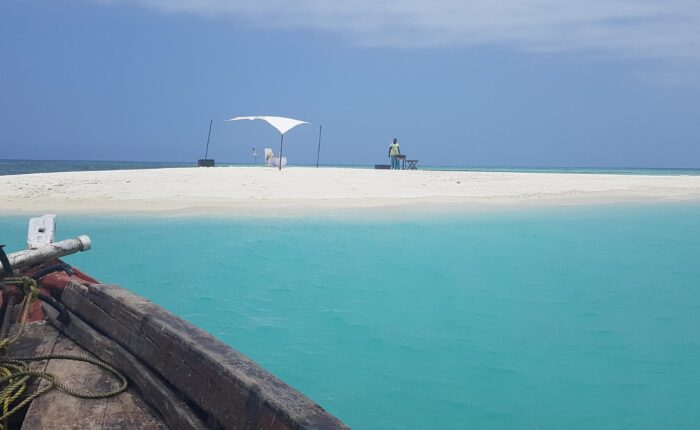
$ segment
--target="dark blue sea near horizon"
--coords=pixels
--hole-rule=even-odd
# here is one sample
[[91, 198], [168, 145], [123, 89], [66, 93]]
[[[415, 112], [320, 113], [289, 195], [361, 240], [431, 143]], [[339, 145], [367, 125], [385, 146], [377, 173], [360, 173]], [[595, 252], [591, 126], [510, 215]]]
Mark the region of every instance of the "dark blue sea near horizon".
[[[124, 170], [147, 169], [181, 167], [196, 167], [196, 161], [190, 162], [119, 161], [54, 160], [6, 160], [0, 159], [0, 176], [7, 175], [80, 171], [111, 170]], [[604, 168], [596, 167], [533, 167], [511, 166], [425, 166], [421, 165], [419, 169], [430, 170], [508, 172], [563, 173], [596, 173], [619, 174], [660, 175], [688, 175], [695, 176], [700, 175], [700, 168], [646, 168], [608, 167]], [[373, 168], [372, 164], [365, 165], [321, 165], [325, 167]], [[255, 164], [229, 163], [217, 163], [219, 166], [252, 166]], [[299, 165], [303, 167], [312, 165]]]
[[[94, 249], [65, 259], [106, 283], [119, 284], [154, 301], [232, 345], [310, 397], [355, 429], [679, 429], [700, 429], [700, 205], [666, 204], [510, 210], [469, 214], [355, 220], [347, 217], [258, 219], [163, 217], [58, 217], [58, 235], [61, 239], [89, 233]], [[24, 248], [27, 217], [5, 216], [0, 217], [0, 238], [10, 251]]]

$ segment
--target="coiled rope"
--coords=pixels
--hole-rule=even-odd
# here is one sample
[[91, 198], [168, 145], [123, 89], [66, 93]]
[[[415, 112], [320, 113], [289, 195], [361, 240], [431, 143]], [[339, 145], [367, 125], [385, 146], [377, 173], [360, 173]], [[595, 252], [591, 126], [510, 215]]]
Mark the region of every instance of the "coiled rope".
[[[93, 399], [100, 399], [114, 396], [126, 390], [128, 386], [127, 380], [121, 373], [111, 366], [99, 360], [90, 357], [70, 354], [48, 354], [28, 357], [6, 357], [0, 358], [0, 400], [2, 411], [0, 418], [0, 430], [8, 430], [7, 422], [9, 417], [37, 398], [55, 388], [75, 397]], [[48, 372], [30, 370], [28, 362], [46, 360], [57, 359], [77, 361], [90, 363], [111, 373], [120, 381], [119, 386], [109, 391], [103, 392], [95, 392], [75, 389], [68, 387], [59, 381], [56, 375]], [[38, 297], [38, 288], [35, 280], [28, 277], [9, 277], [2, 280], [5, 285], [16, 286], [24, 292], [26, 298], [22, 310], [18, 328], [15, 335], [0, 340], [0, 354], [4, 354], [9, 346], [17, 342], [22, 336], [29, 312], [30, 305]], [[43, 379], [49, 382], [49, 384], [30, 395], [22, 398], [27, 389], [28, 381], [33, 377]], [[6, 312], [12, 312], [11, 308]]]

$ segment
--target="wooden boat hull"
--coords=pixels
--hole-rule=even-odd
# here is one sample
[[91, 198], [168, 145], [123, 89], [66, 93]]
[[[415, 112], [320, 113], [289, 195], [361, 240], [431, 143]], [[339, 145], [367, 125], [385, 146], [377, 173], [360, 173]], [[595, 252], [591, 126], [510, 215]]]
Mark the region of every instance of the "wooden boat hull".
[[78, 344], [121, 370], [145, 394], [145, 398], [164, 418], [170, 428], [275, 429], [333, 429], [346, 427], [315, 403], [277, 378], [237, 351], [157, 305], [120, 287], [100, 284], [83, 285], [73, 282], [63, 291], [62, 300], [71, 313], [71, 322], [65, 325], [56, 320], [57, 312], [44, 304], [44, 308], [52, 324]]

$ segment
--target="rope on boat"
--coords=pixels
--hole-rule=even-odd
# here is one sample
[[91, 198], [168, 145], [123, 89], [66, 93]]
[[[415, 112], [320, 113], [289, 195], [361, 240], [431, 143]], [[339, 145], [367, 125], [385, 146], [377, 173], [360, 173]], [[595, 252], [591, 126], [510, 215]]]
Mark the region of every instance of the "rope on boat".
[[[0, 357], [0, 403], [2, 407], [0, 418], [0, 430], [8, 430], [7, 421], [9, 417], [37, 398], [55, 388], [75, 397], [91, 399], [98, 399], [112, 397], [126, 390], [128, 386], [125, 376], [113, 367], [97, 359], [85, 356], [66, 354], [47, 354], [28, 357]], [[109, 391], [103, 392], [95, 392], [70, 388], [59, 381], [56, 375], [48, 372], [30, 370], [28, 362], [57, 359], [77, 361], [90, 363], [112, 373], [120, 382], [119, 386]], [[14, 336], [0, 339], [0, 354], [4, 354], [9, 346], [17, 342], [22, 335], [28, 316], [31, 303], [35, 301], [39, 293], [36, 281], [28, 277], [9, 277], [2, 280], [5, 285], [12, 285], [22, 289], [26, 297], [23, 307], [17, 331]], [[43, 379], [49, 382], [47, 386], [26, 397], [22, 398], [27, 389], [28, 381], [33, 377]], [[9, 308], [6, 312], [13, 312]]]

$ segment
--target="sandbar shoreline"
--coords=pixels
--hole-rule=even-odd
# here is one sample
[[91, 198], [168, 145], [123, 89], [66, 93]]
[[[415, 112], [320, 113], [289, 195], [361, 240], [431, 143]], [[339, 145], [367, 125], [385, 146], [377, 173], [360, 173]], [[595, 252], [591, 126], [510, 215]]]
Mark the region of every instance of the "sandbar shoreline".
[[452, 171], [387, 171], [345, 168], [290, 167], [280, 171], [263, 167], [232, 167], [86, 171], [0, 176], [0, 215], [34, 215], [40, 213], [99, 215], [216, 216], [233, 217], [288, 217], [331, 214], [357, 215], [378, 214], [394, 216], [440, 213], [455, 214], [521, 208], [629, 204], [700, 203], [700, 176], [625, 175], [605, 174]]

